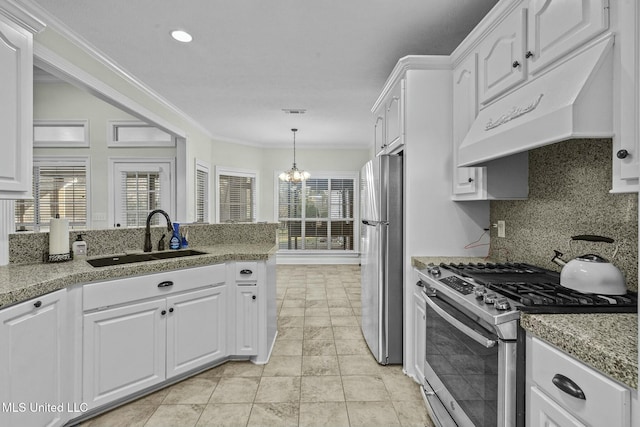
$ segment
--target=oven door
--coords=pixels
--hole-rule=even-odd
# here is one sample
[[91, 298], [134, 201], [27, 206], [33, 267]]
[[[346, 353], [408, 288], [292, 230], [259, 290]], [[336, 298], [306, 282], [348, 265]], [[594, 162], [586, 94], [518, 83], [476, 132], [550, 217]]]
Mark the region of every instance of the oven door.
[[504, 345], [493, 332], [486, 329], [443, 299], [436, 296], [426, 296], [426, 348], [424, 372], [425, 376], [424, 393], [430, 410], [437, 425], [465, 427], [489, 427], [504, 426], [504, 419], [498, 412], [504, 410], [503, 403], [498, 400], [500, 384], [499, 371], [500, 347]]

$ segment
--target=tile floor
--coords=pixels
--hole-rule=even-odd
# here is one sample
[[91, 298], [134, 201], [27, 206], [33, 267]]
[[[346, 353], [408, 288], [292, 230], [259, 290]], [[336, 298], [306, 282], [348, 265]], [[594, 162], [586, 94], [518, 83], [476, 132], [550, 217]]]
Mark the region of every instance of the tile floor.
[[278, 315], [278, 337], [269, 363], [261, 366], [246, 362], [229, 362], [83, 423], [82, 427], [167, 426], [336, 426], [434, 426], [427, 414], [417, 384], [403, 374], [400, 366], [382, 366], [373, 361], [359, 328], [360, 302], [360, 271], [358, 266], [320, 265], [316, 266], [277, 266]]

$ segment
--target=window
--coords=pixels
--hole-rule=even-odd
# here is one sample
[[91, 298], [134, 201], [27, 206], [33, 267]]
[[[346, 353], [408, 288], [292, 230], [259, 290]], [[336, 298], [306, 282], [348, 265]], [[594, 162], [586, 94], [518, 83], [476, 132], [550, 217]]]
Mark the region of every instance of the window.
[[57, 214], [69, 220], [70, 229], [86, 228], [88, 215], [87, 194], [88, 158], [34, 158], [33, 175], [33, 200], [17, 200], [15, 207], [15, 222], [17, 231], [49, 231], [49, 220]]
[[280, 224], [278, 232], [278, 243], [280, 249], [291, 250], [333, 250], [354, 251], [354, 204], [357, 186], [357, 173], [347, 174], [316, 173], [313, 178], [301, 183], [285, 182], [278, 180], [278, 216]]
[[207, 223], [210, 222], [209, 213], [209, 168], [208, 164], [199, 160], [196, 160], [195, 171], [195, 196], [196, 194], [195, 201], [195, 222]]
[[33, 131], [33, 143], [34, 147], [89, 147], [88, 120], [64, 120], [60, 121], [38, 120], [34, 120]]
[[[174, 197], [173, 186], [171, 182], [174, 165], [173, 160], [150, 159], [143, 161], [139, 158], [135, 161], [122, 159], [115, 160], [110, 158], [111, 183], [113, 196], [111, 206], [114, 206], [113, 222], [116, 227], [144, 227], [149, 213], [156, 209], [163, 209], [171, 216], [173, 215]], [[164, 224], [165, 220], [157, 216], [153, 216], [151, 225]]]
[[109, 147], [171, 147], [175, 146], [175, 138], [170, 134], [156, 127], [142, 122], [130, 121], [109, 121], [108, 124], [109, 133], [108, 144]]
[[255, 171], [250, 171], [217, 167], [216, 172], [217, 191], [218, 197], [217, 222], [255, 222], [257, 217], [256, 207], [257, 203], [256, 199], [256, 187], [257, 175]]

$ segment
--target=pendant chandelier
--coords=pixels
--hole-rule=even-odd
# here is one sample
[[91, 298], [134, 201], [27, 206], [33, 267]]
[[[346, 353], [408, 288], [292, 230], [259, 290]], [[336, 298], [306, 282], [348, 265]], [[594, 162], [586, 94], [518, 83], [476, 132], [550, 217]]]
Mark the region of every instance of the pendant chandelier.
[[296, 164], [295, 149], [295, 135], [298, 129], [290, 129], [293, 133], [293, 167], [288, 170], [283, 172], [279, 175], [279, 179], [286, 182], [299, 182], [304, 181], [310, 178], [309, 172], [303, 171], [298, 169]]

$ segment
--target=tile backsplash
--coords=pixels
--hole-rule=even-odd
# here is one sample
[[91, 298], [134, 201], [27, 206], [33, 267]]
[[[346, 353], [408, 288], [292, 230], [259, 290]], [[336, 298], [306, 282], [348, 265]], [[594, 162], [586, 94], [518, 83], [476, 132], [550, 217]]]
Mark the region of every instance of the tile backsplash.
[[[570, 140], [529, 151], [529, 200], [507, 201], [491, 201], [490, 206], [490, 224], [496, 224], [498, 220], [506, 220], [506, 238], [497, 238], [497, 228], [491, 227], [490, 257], [500, 261], [522, 261], [559, 271], [560, 267], [551, 262], [555, 249], [563, 252], [566, 260], [587, 253], [596, 253], [612, 261], [623, 273], [630, 290], [638, 291], [638, 194], [611, 194], [612, 160], [612, 145], [610, 139], [586, 140]], [[569, 246], [570, 237], [582, 234], [602, 235], [615, 239], [615, 244], [582, 242], [574, 242]], [[618, 248], [617, 255], [613, 256], [617, 244]]]

